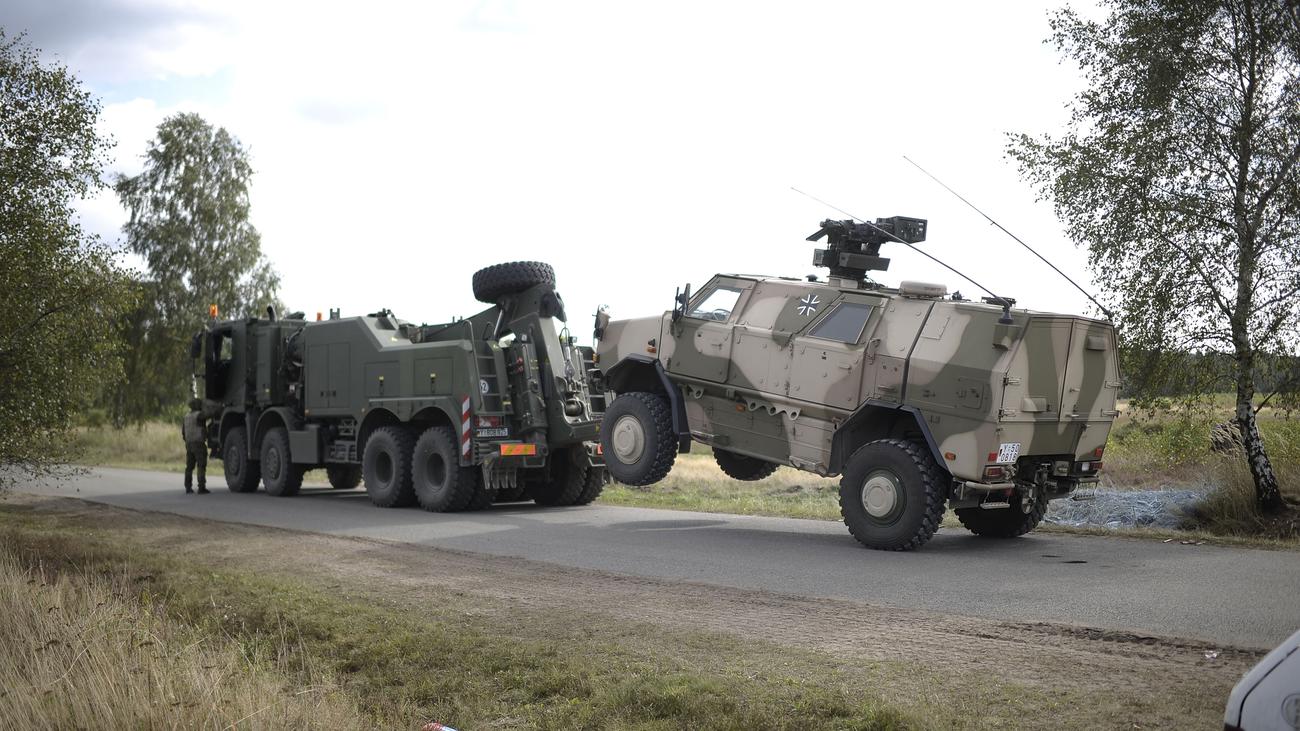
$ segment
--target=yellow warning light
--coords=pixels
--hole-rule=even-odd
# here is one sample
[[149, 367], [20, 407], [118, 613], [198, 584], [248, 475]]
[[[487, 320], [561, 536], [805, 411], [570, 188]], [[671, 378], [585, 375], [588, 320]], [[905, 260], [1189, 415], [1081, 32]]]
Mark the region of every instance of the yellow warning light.
[[209, 309], [209, 315], [211, 319], [217, 319], [219, 312], [217, 304], [210, 304]]

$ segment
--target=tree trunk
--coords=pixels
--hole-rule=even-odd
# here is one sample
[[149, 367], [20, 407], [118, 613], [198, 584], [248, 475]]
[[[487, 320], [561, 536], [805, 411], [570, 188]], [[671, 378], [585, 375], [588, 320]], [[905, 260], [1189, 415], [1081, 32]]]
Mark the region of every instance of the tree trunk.
[[1258, 428], [1252, 403], [1253, 389], [1243, 392], [1239, 383], [1236, 408], [1236, 420], [1241, 434], [1243, 447], [1255, 487], [1257, 507], [1264, 513], [1280, 513], [1285, 507], [1280, 492], [1278, 482], [1265, 448], [1263, 440]]

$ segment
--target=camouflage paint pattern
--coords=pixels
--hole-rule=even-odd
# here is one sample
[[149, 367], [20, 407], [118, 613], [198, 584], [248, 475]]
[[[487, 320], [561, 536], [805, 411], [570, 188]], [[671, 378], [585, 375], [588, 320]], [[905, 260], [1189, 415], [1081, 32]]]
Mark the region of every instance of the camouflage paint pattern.
[[[692, 437], [705, 444], [826, 475], [837, 473], [831, 459], [833, 435], [864, 402], [914, 408], [934, 439], [940, 461], [957, 481], [983, 482], [984, 469], [1009, 453], [1003, 445], [1019, 444], [1018, 457], [1041, 455], [1074, 461], [1097, 459], [1114, 418], [1119, 379], [1113, 327], [1108, 323], [1074, 316], [1012, 310], [1012, 325], [998, 324], [1002, 307], [930, 296], [911, 296], [894, 289], [859, 289], [853, 281], [814, 282], [720, 274], [702, 288], [676, 323], [668, 312], [662, 316], [610, 321], [597, 348], [599, 366], [605, 370], [632, 355], [656, 358], [681, 390]], [[842, 306], [870, 312], [858, 336], [832, 340], [812, 334]], [[719, 287], [741, 292], [732, 310], [692, 315]]]

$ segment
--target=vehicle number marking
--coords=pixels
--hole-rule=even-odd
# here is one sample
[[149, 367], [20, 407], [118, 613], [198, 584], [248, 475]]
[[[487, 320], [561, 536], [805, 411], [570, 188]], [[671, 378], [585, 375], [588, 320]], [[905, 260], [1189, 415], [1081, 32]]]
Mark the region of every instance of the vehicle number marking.
[[506, 437], [510, 434], [508, 428], [504, 427], [498, 428], [479, 428], [476, 433], [477, 438], [499, 438]]
[[997, 455], [997, 463], [1013, 463], [1018, 459], [1021, 447], [1021, 443], [1001, 443]]

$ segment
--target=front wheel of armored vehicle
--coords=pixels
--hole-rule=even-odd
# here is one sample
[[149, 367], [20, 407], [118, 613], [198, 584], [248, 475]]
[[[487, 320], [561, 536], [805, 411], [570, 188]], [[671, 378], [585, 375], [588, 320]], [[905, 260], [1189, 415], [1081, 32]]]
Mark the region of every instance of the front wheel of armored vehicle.
[[260, 466], [267, 495], [285, 497], [297, 495], [302, 485], [304, 470], [300, 465], [293, 464], [290, 457], [289, 444], [287, 430], [282, 427], [269, 429], [262, 441]]
[[470, 502], [478, 488], [477, 470], [471, 467], [463, 468], [459, 465], [457, 441], [450, 428], [443, 426], [436, 426], [425, 430], [415, 444], [412, 468], [412, 479], [416, 498], [423, 509], [436, 512], [449, 512], [463, 510]]
[[1023, 535], [1033, 530], [1041, 521], [1046, 511], [1047, 501], [1035, 490], [1029, 498], [1033, 501], [1026, 506], [1024, 493], [1018, 493], [1009, 500], [1010, 506], [1005, 508], [987, 509], [978, 507], [955, 509], [955, 513], [962, 525], [976, 535], [993, 538], [1011, 538]]
[[389, 426], [376, 429], [366, 442], [363, 453], [362, 470], [366, 491], [373, 504], [382, 507], [401, 507], [410, 505], [416, 500], [412, 487], [412, 456], [414, 439], [407, 429], [397, 426]]
[[723, 472], [733, 479], [744, 481], [755, 481], [764, 479], [772, 475], [777, 469], [779, 465], [756, 458], [716, 448], [713, 451], [717, 463]]
[[360, 465], [350, 464], [336, 464], [326, 466], [328, 480], [332, 488], [338, 490], [347, 490], [354, 489], [361, 484], [362, 474]]
[[648, 485], [663, 479], [672, 468], [679, 445], [677, 437], [673, 430], [669, 403], [664, 397], [648, 392], [628, 392], [617, 397], [602, 416], [600, 438], [607, 468], [612, 477], [622, 483], [634, 486]]
[[226, 435], [223, 443], [222, 458], [225, 478], [230, 491], [244, 493], [256, 491], [261, 478], [260, 464], [251, 460], [247, 444], [247, 432], [245, 427], [238, 426], [231, 429]]
[[945, 510], [947, 477], [922, 445], [899, 439], [887, 439], [871, 442], [858, 449], [850, 458], [841, 480], [840, 495], [841, 514], [851, 534], [866, 547], [882, 550], [912, 550], [928, 542], [938, 528]]
[[517, 293], [538, 285], [555, 285], [556, 281], [554, 270], [548, 263], [530, 261], [523, 261], [498, 264], [481, 269], [472, 275], [472, 288], [475, 298], [488, 304], [495, 304], [502, 296]]

